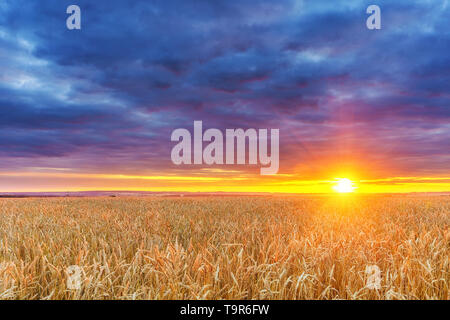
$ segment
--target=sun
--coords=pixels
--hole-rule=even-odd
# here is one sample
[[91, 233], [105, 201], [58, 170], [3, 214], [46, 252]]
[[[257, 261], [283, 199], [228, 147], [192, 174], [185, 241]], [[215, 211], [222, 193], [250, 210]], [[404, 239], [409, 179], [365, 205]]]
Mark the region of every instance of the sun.
[[336, 192], [341, 193], [350, 193], [354, 192], [355, 186], [354, 188], [353, 183], [350, 179], [344, 178], [338, 178], [336, 182], [334, 184], [333, 188]]

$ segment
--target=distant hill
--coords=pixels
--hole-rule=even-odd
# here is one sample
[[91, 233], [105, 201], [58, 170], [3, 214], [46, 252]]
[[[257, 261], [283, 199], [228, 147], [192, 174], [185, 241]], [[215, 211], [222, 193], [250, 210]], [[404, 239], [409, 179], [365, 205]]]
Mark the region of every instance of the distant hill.
[[[335, 193], [326, 194], [314, 193], [300, 193], [296, 194], [290, 193], [255, 193], [241, 192], [157, 192], [135, 191], [82, 191], [80, 192], [6, 192], [0, 193], [0, 198], [17, 198], [40, 197], [119, 197], [142, 196], [165, 197], [182, 197], [186, 196], [190, 197], [201, 196], [320, 196], [339, 195]], [[416, 192], [414, 193], [400, 193], [392, 194], [386, 193], [360, 194], [356, 193], [355, 195], [366, 196], [391, 196], [395, 195], [412, 196], [450, 196], [450, 192]]]

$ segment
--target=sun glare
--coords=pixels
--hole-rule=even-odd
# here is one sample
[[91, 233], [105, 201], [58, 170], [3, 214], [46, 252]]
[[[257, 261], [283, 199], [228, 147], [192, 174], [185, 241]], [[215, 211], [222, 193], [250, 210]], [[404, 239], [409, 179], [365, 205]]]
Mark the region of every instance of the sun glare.
[[336, 192], [341, 193], [349, 193], [354, 192], [355, 187], [353, 186], [353, 182], [350, 180], [346, 178], [339, 178], [334, 184], [333, 188]]

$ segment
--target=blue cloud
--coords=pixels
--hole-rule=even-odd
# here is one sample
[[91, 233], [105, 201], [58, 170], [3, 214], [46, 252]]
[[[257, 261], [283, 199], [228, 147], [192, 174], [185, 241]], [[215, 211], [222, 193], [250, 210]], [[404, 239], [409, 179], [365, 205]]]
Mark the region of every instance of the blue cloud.
[[[0, 7], [0, 131], [5, 133], [0, 140], [2, 158], [33, 157], [70, 157], [78, 153], [80, 161], [94, 168], [100, 164], [91, 157], [94, 152], [108, 153], [118, 167], [125, 162], [137, 168], [145, 165], [138, 157], [147, 159], [145, 166], [158, 168], [169, 166], [169, 139], [171, 130], [180, 127], [190, 127], [195, 119], [216, 127], [281, 127], [282, 153], [303, 152], [300, 143], [311, 144], [310, 152], [320, 155], [337, 152], [329, 146], [335, 142], [337, 127], [345, 131], [359, 129], [358, 133], [367, 145], [367, 161], [378, 159], [381, 149], [390, 161], [409, 161], [417, 172], [426, 171], [427, 161], [436, 150], [448, 149], [450, 108], [450, 23], [448, 2], [398, 1], [377, 1], [382, 9], [382, 30], [370, 31], [365, 26], [367, 1], [194, 1], [76, 1], [82, 10], [82, 31], [70, 31], [65, 28], [65, 8], [74, 1], [43, 1], [5, 0]], [[417, 133], [413, 144], [404, 132], [409, 125], [414, 125]], [[286, 157], [282, 170], [290, 171], [297, 164]], [[408, 146], [390, 154], [387, 150], [400, 144]], [[448, 171], [449, 166], [436, 165], [438, 172]], [[157, 153], [147, 152], [148, 145]]]

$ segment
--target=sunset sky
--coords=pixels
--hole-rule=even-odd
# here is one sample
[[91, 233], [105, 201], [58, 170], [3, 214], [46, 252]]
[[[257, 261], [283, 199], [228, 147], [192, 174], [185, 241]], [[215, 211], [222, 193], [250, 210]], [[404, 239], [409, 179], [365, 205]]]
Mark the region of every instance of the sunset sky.
[[[448, 0], [422, 1], [403, 0], [399, 1], [234, 1], [226, 0], [170, 1], [0, 0], [0, 192], [112, 190], [273, 192], [331, 192], [336, 178], [347, 178], [355, 182], [356, 192], [407, 192], [450, 191], [450, 4]], [[260, 166], [239, 165], [174, 165], [169, 155], [175, 143], [170, 141], [172, 131], [178, 128], [192, 129], [194, 120], [202, 120], [204, 128], [280, 128], [280, 169], [276, 176], [260, 176]], [[79, 5], [82, 12], [82, 30], [66, 29], [66, 7], [71, 4]], [[381, 6], [382, 30], [368, 30], [366, 9], [371, 3]]]

